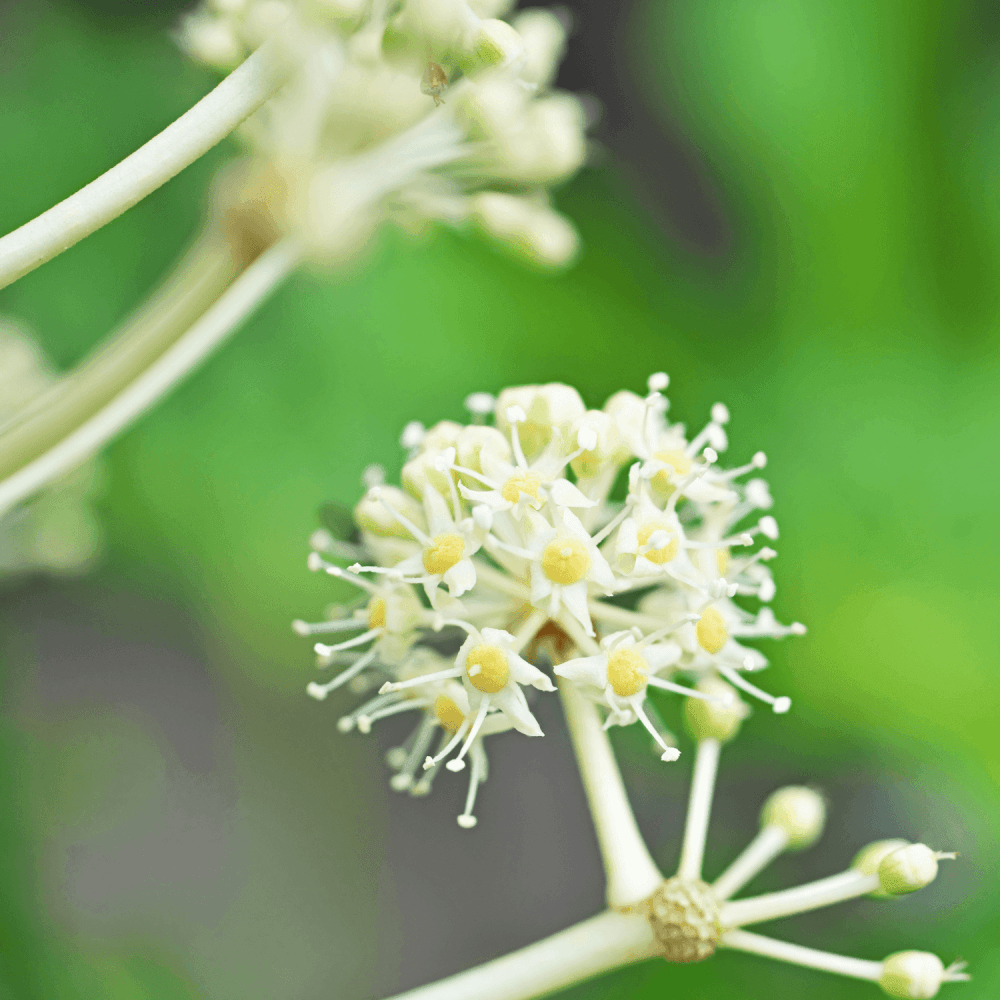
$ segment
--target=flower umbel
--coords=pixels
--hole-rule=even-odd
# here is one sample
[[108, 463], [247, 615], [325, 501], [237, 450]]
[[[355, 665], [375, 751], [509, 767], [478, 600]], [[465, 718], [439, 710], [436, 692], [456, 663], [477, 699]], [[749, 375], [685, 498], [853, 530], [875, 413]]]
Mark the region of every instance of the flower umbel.
[[[411, 422], [401, 440], [409, 455], [402, 474], [403, 490], [385, 483], [380, 469], [366, 471], [367, 491], [336, 539], [329, 531], [317, 533], [309, 563], [361, 591], [359, 601], [317, 624], [294, 623], [300, 634], [347, 633], [315, 645], [320, 667], [344, 666], [330, 682], [309, 684], [308, 693], [320, 700], [347, 683], [357, 691], [378, 686], [378, 696], [341, 721], [342, 729], [366, 732], [377, 718], [414, 709], [447, 734], [435, 753], [426, 753], [428, 728], [415, 737], [392, 785], [400, 791], [427, 790], [417, 779], [412, 750], [419, 746], [429, 773], [457, 751], [446, 767], [461, 771], [485, 734], [511, 728], [526, 736], [541, 736], [530, 699], [555, 690], [546, 665], [598, 707], [605, 728], [640, 723], [650, 732], [665, 762], [680, 756], [649, 692], [676, 694], [700, 705], [729, 709], [734, 731], [745, 711], [729, 685], [749, 691], [781, 713], [789, 700], [768, 695], [742, 676], [767, 664], [759, 650], [740, 641], [804, 631], [777, 625], [767, 612], [752, 613], [735, 602], [742, 596], [758, 600], [774, 595], [773, 580], [763, 563], [774, 551], [763, 547], [748, 558], [720, 560], [717, 552], [753, 546], [756, 535], [778, 536], [772, 516], [741, 531], [738, 524], [771, 500], [760, 479], [744, 485], [740, 478], [762, 461], [725, 472], [717, 463], [728, 413], [717, 405], [707, 428], [688, 441], [683, 426], [666, 421], [665, 376], [656, 374], [646, 398], [618, 392], [601, 411], [588, 411], [576, 391], [562, 384], [506, 388], [497, 399], [480, 393], [469, 399], [473, 423], [442, 422], [429, 430]], [[655, 487], [668, 465], [648, 456], [653, 440], [670, 442], [674, 472]], [[612, 495], [616, 474], [628, 467], [628, 488], [621, 500]], [[452, 691], [446, 718], [462, 720], [450, 729], [438, 707], [446, 687]], [[432, 651], [437, 669], [426, 669]]]
[[225, 180], [220, 196], [222, 214], [251, 241], [292, 234], [314, 259], [336, 264], [357, 254], [385, 220], [417, 232], [436, 220], [460, 227], [470, 223], [515, 253], [541, 265], [563, 265], [573, 257], [578, 239], [570, 223], [548, 205], [548, 187], [576, 172], [586, 156], [585, 113], [576, 98], [549, 89], [564, 47], [565, 29], [559, 18], [545, 10], [521, 11], [508, 22], [500, 19], [510, 4], [459, 0], [420, 0], [320, 3], [303, 0], [231, 0], [206, 3], [182, 23], [181, 43], [194, 58], [228, 70], [266, 38], [275, 38], [296, 70], [290, 83], [242, 129], [253, 154]]

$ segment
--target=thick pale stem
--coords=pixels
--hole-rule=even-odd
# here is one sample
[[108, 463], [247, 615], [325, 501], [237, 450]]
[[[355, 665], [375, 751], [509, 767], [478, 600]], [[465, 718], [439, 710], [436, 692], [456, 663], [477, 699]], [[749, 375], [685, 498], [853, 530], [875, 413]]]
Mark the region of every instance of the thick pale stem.
[[681, 853], [678, 876], [685, 879], [698, 879], [700, 878], [721, 743], [714, 739], [703, 739], [698, 744]]
[[745, 885], [786, 849], [788, 842], [788, 836], [785, 830], [779, 826], [771, 825], [763, 827], [754, 839], [713, 884], [713, 889], [717, 898], [721, 901], [727, 900]]
[[639, 832], [609, 740], [602, 727], [595, 708], [568, 681], [560, 680], [559, 689], [598, 840], [607, 877], [607, 897], [610, 907], [626, 908], [647, 899], [665, 880], [653, 861]]
[[435, 983], [397, 995], [388, 1000], [531, 1000], [616, 968], [656, 956], [661, 952], [645, 917], [608, 911], [523, 949]]
[[833, 876], [787, 890], [727, 903], [721, 908], [720, 923], [722, 927], [737, 927], [773, 919], [830, 905], [875, 891], [881, 887], [878, 874], [868, 875], [851, 869]]
[[231, 132], [280, 88], [288, 73], [274, 42], [265, 44], [196, 105], [130, 156], [54, 207], [0, 239], [0, 289], [87, 237], [127, 210], [192, 163]]
[[286, 241], [277, 244], [258, 258], [183, 335], [126, 388], [98, 412], [43, 454], [0, 483], [0, 515], [88, 459], [151, 407], [221, 344], [280, 281], [292, 271], [300, 257], [294, 244]]
[[97, 412], [128, 385], [188, 329], [229, 286], [244, 265], [216, 233], [208, 233], [195, 243], [165, 282], [117, 331], [109, 335], [90, 356], [0, 427], [0, 481], [38, 457]]
[[731, 930], [724, 933], [719, 940], [719, 945], [807, 967], [865, 980], [878, 981], [882, 974], [884, 963], [838, 955], [784, 942], [741, 930]]

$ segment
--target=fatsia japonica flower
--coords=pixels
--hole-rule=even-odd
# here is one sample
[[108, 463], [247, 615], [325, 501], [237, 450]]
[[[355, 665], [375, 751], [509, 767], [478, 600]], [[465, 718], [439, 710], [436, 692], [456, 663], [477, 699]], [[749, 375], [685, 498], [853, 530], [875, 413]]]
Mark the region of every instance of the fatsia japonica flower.
[[385, 220], [417, 233], [433, 221], [478, 228], [514, 253], [540, 265], [563, 265], [573, 257], [578, 242], [572, 225], [549, 206], [547, 190], [576, 171], [586, 157], [584, 106], [573, 96], [550, 89], [565, 41], [565, 24], [548, 10], [520, 10], [509, 22], [501, 19], [512, 4], [499, 0], [210, 0], [184, 20], [179, 40], [191, 56], [224, 70], [234, 66], [266, 38], [273, 38], [296, 70], [290, 82], [241, 129], [252, 154], [223, 181], [219, 194], [222, 216], [249, 241], [293, 235], [311, 258], [333, 265], [357, 255]]
[[[766, 464], [759, 451], [748, 464], [727, 470], [718, 465], [729, 412], [716, 405], [707, 426], [689, 438], [683, 426], [667, 420], [666, 375], [652, 375], [646, 396], [619, 391], [601, 411], [588, 411], [576, 390], [561, 384], [507, 388], [495, 399], [478, 393], [469, 400], [475, 422], [407, 426], [401, 441], [408, 452], [399, 488], [385, 483], [381, 470], [367, 470], [368, 489], [337, 538], [328, 530], [316, 534], [310, 565], [354, 586], [360, 600], [322, 623], [295, 623], [301, 634], [351, 633], [337, 642], [315, 644], [321, 668], [344, 667], [330, 682], [309, 684], [308, 693], [320, 700], [344, 684], [379, 689], [373, 698], [343, 720], [342, 728], [367, 730], [378, 717], [412, 710], [429, 719], [394, 759], [400, 762], [399, 791], [427, 790], [416, 779], [414, 747], [422, 769], [434, 769], [453, 752], [448, 769], [461, 770], [478, 742], [501, 726], [531, 737], [543, 735], [530, 708], [533, 700], [556, 690], [548, 670], [596, 706], [606, 727], [639, 724], [647, 729], [665, 762], [680, 756], [650, 693], [727, 704], [733, 696], [714, 687], [724, 680], [782, 713], [791, 705], [747, 679], [768, 664], [763, 652], [746, 643], [805, 631], [801, 625], [781, 626], [763, 603], [775, 593], [767, 562], [776, 553], [756, 541], [778, 535], [766, 484], [747, 476]], [[434, 754], [425, 754], [430, 724], [449, 734]], [[473, 787], [486, 776], [481, 766], [469, 774]], [[746, 598], [758, 605], [755, 612], [738, 603]], [[444, 695], [460, 683], [463, 697]]]
[[[748, 694], [780, 716], [791, 708], [788, 697], [772, 695], [747, 679], [769, 663], [756, 642], [805, 632], [803, 625], [779, 625], [767, 604], [776, 592], [769, 565], [778, 533], [769, 488], [756, 474], [767, 462], [762, 451], [732, 469], [720, 465], [730, 413], [717, 403], [706, 426], [693, 435], [667, 419], [666, 375], [656, 373], [643, 396], [619, 391], [599, 410], [588, 410], [575, 390], [562, 384], [523, 386], [467, 398], [472, 423], [408, 424], [403, 433], [402, 488], [386, 484], [380, 465], [364, 470], [365, 493], [354, 509], [324, 508], [325, 527], [313, 535], [309, 566], [351, 586], [357, 595], [316, 623], [294, 622], [300, 635], [336, 634], [338, 641], [316, 643], [317, 665], [335, 676], [306, 690], [320, 701], [339, 688], [376, 693], [338, 720], [340, 730], [368, 733], [379, 718], [413, 712], [419, 720], [404, 743], [387, 753], [392, 789], [423, 797], [441, 769], [470, 774], [459, 827], [475, 828], [474, 802], [489, 770], [485, 743], [501, 732], [542, 737], [532, 703], [559, 691], [607, 873], [608, 911], [531, 946], [396, 998], [405, 1000], [528, 1000], [613, 968], [656, 956], [677, 963], [702, 962], [724, 947], [877, 983], [892, 998], [932, 998], [944, 983], [967, 979], [960, 961], [947, 967], [930, 952], [902, 951], [880, 960], [850, 958], [763, 936], [745, 928], [863, 895], [887, 899], [923, 888], [936, 877], [939, 861], [956, 855], [904, 840], [878, 841], [859, 852], [847, 870], [790, 890], [734, 899], [777, 855], [814, 845], [825, 823], [826, 801], [813, 787], [778, 789], [762, 807], [759, 834], [711, 884], [703, 879], [702, 865], [719, 757], [749, 714]], [[678, 741], [661, 722], [655, 699], [680, 695], [687, 729], [695, 741], [692, 783], [678, 870], [664, 878], [639, 834], [608, 739], [609, 727], [642, 725], [665, 763], [679, 759]]]

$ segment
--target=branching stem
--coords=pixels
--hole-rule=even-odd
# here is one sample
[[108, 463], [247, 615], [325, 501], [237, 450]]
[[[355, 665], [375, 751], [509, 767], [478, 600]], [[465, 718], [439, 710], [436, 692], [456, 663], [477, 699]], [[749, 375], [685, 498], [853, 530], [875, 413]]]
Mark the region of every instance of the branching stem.
[[281, 57], [274, 41], [263, 45], [191, 109], [117, 165], [57, 205], [0, 239], [0, 289], [11, 283], [99, 229], [157, 189], [223, 139], [279, 89], [287, 77], [286, 62]]
[[529, 1000], [569, 986], [607, 971], [653, 957], [660, 952], [648, 921], [642, 916], [607, 911], [547, 938], [505, 956], [431, 984], [397, 995], [389, 1000]]
[[0, 483], [0, 515], [92, 456], [151, 407], [222, 343], [279, 282], [291, 272], [299, 260], [299, 250], [289, 240], [276, 244], [258, 258], [179, 339], [109, 403], [48, 450]]

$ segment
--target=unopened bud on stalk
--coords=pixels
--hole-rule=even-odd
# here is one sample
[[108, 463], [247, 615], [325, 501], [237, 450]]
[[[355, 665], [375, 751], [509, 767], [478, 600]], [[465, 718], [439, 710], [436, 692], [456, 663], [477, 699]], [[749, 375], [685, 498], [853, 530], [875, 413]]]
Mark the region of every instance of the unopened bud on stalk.
[[804, 786], [788, 786], [773, 793], [766, 802], [761, 813], [761, 827], [774, 826], [784, 831], [787, 837], [787, 849], [800, 850], [809, 847], [818, 839], [824, 827], [826, 811], [824, 799], [818, 792]]
[[889, 895], [901, 895], [913, 892], [924, 887], [934, 880], [938, 871], [938, 859], [955, 859], [955, 854], [934, 851], [924, 844], [912, 844], [893, 851], [882, 860], [878, 868], [878, 874], [883, 892]]
[[687, 728], [695, 739], [715, 739], [725, 743], [736, 735], [742, 721], [748, 713], [748, 706], [737, 697], [734, 687], [716, 678], [708, 677], [700, 681], [696, 686], [699, 691], [711, 696], [712, 700], [690, 698], [685, 701], [684, 709]]
[[945, 982], [968, 980], [968, 976], [963, 971], [964, 962], [945, 968], [938, 957], [930, 953], [914, 951], [903, 951], [890, 956], [883, 962], [883, 971], [878, 983], [888, 996], [908, 1000], [930, 1000], [937, 995], [941, 984]]

